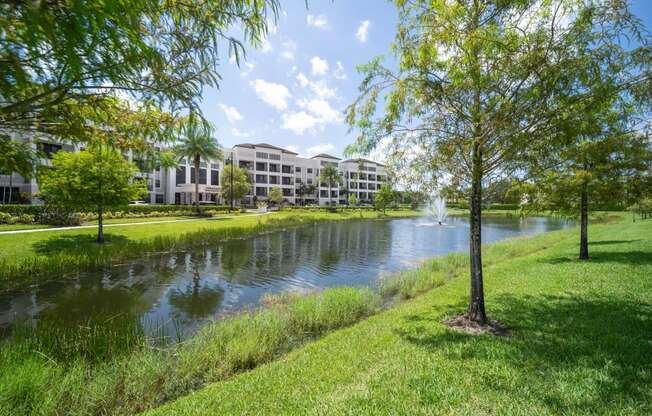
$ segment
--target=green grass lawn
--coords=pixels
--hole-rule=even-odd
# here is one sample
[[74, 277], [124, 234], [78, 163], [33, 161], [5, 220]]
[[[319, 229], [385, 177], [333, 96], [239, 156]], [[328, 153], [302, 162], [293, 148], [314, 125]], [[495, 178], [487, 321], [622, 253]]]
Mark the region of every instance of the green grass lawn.
[[0, 224], [0, 232], [5, 231], [28, 230], [35, 229], [52, 228], [52, 226], [40, 224]]
[[[557, 415], [561, 414], [652, 415], [652, 220], [634, 223], [623, 220], [607, 224], [593, 225], [590, 230], [592, 260], [578, 262], [578, 232], [576, 228], [507, 244], [497, 243], [495, 251], [487, 250], [485, 274], [486, 301], [489, 316], [508, 325], [509, 337], [473, 336], [449, 330], [442, 322], [446, 317], [464, 312], [467, 303], [468, 279], [464, 276], [348, 328], [339, 330], [289, 353], [279, 360], [210, 386], [153, 411], [148, 415], [256, 414], [413, 415], [452, 414]], [[522, 250], [532, 247], [529, 255], [505, 257], [509, 250]]]

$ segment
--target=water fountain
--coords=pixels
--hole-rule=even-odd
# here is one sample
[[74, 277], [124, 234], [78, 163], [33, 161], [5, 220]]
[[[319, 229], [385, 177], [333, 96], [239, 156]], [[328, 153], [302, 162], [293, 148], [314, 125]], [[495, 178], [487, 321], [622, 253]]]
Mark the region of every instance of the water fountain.
[[424, 226], [432, 226], [436, 225], [440, 226], [444, 226], [446, 225], [445, 221], [448, 215], [445, 198], [441, 197], [440, 195], [436, 194], [428, 203], [426, 207], [426, 214], [435, 221], [421, 224]]
[[444, 225], [444, 222], [448, 215], [445, 198], [441, 197], [442, 196], [437, 195], [434, 199], [431, 204], [431, 211], [436, 219], [439, 226]]

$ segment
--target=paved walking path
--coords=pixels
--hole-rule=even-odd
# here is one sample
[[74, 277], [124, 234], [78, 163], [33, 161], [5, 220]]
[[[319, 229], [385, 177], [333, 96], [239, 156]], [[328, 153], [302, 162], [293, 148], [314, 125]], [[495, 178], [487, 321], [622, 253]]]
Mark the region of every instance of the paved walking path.
[[[124, 223], [116, 224], [104, 224], [104, 228], [111, 227], [118, 227], [144, 225], [167, 223], [185, 222], [194, 221], [208, 221], [235, 218], [242, 218], [266, 215], [270, 214], [270, 212], [265, 213], [259, 213], [248, 215], [232, 215], [207, 218], [196, 218], [173, 220], [167, 220], [143, 222]], [[93, 225], [72, 226], [64, 227], [43, 228], [22, 230], [4, 231], [0, 231], [0, 235], [29, 233], [40, 232], [47, 232], [69, 230], [97, 228], [97, 224]]]

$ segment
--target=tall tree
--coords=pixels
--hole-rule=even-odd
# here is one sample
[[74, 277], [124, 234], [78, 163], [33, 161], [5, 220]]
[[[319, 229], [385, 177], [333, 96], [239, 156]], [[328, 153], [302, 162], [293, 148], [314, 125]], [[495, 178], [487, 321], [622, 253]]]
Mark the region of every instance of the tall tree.
[[251, 191], [251, 181], [246, 171], [238, 167], [228, 165], [221, 171], [221, 193], [223, 198], [227, 201], [231, 202], [240, 200]]
[[110, 209], [125, 206], [132, 200], [137, 199], [146, 192], [143, 181], [134, 181], [133, 178], [137, 170], [133, 164], [127, 161], [119, 151], [109, 147], [94, 146], [86, 150], [74, 153], [64, 152], [57, 152], [52, 159], [52, 168], [43, 169], [40, 173], [40, 191], [43, 198], [71, 209], [84, 210], [91, 210], [98, 214], [98, 230], [97, 239], [98, 243], [104, 243], [103, 222], [103, 215]]
[[326, 183], [328, 188], [329, 205], [332, 205], [332, 187], [341, 183], [341, 177], [337, 168], [333, 165], [330, 164], [321, 169], [319, 179], [320, 183]]
[[[105, 2], [83, 1], [29, 1], [7, 2], [0, 8], [0, 26], [2, 30], [0, 45], [0, 131], [28, 132], [37, 131], [54, 132], [63, 137], [75, 136], [66, 131], [80, 132], [87, 123], [75, 113], [80, 109], [92, 109], [97, 101], [111, 91], [173, 111], [180, 108], [197, 108], [204, 86], [217, 86], [221, 76], [217, 70], [224, 44], [238, 63], [243, 59], [245, 41], [257, 46], [266, 36], [269, 22], [277, 18], [279, 0], [224, 0], [218, 1], [118, 0]], [[241, 39], [234, 38], [232, 28], [237, 28], [242, 35]]]
[[384, 214], [388, 206], [395, 201], [395, 194], [389, 185], [385, 184], [381, 186], [381, 189], [376, 194], [374, 200], [374, 205], [377, 210], [381, 210]]
[[191, 113], [182, 125], [180, 132], [180, 137], [179, 142], [174, 148], [174, 153], [180, 158], [187, 158], [193, 162], [195, 173], [195, 179], [194, 183], [195, 193], [194, 203], [199, 211], [199, 189], [200, 167], [203, 158], [207, 166], [206, 169], [209, 169], [209, 164], [211, 160], [223, 160], [223, 153], [217, 141], [213, 136], [213, 128], [209, 123], [201, 119], [198, 115]]
[[275, 204], [280, 205], [283, 199], [283, 195], [281, 189], [277, 187], [274, 187], [270, 189], [268, 196], [269, 201]]
[[[599, 3], [568, 0], [537, 1], [509, 0], [502, 1], [470, 0], [449, 2], [422, 0], [397, 0], [399, 27], [393, 47], [398, 63], [398, 70], [386, 69], [378, 58], [360, 68], [365, 77], [360, 87], [361, 95], [349, 108], [347, 121], [361, 131], [356, 143], [347, 149], [349, 153], [367, 153], [391, 135], [393, 149], [418, 148], [424, 166], [428, 166], [436, 177], [458, 178], [470, 185], [470, 296], [466, 319], [484, 326], [488, 323], [484, 301], [481, 247], [482, 192], [487, 180], [507, 174], [521, 166], [522, 159], [532, 150], [552, 145], [545, 135], [567, 109], [556, 107], [554, 98], [576, 74], [575, 68], [586, 64], [585, 56], [592, 51], [576, 49], [576, 39], [592, 39], [594, 47], [618, 48], [617, 39], [633, 20], [624, 2]], [[576, 98], [576, 111], [591, 91], [580, 91]], [[379, 115], [377, 103], [382, 100], [385, 104], [384, 111]], [[622, 77], [632, 75], [630, 68], [624, 67]]]

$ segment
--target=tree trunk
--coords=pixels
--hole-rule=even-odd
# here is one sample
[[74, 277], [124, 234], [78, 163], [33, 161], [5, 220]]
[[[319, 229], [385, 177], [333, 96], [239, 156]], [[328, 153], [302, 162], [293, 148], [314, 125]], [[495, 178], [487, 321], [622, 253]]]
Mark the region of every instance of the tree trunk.
[[103, 210], [99, 208], [98, 213], [98, 230], [97, 241], [99, 244], [103, 244], [105, 240], [104, 241], [103, 224]]
[[581, 192], [580, 211], [581, 222], [580, 227], [580, 249], [579, 260], [589, 260], [588, 239], [588, 191], [586, 185], [584, 185]]
[[483, 279], [483, 275], [481, 253], [481, 212], [482, 190], [482, 156], [479, 143], [475, 143], [473, 150], [473, 161], [472, 184], [470, 206], [470, 272], [471, 276], [470, 289], [470, 301], [467, 313], [468, 319], [484, 326], [487, 322], [484, 300]]
[[12, 204], [12, 196], [13, 178], [13, 171], [9, 176], [9, 204]]
[[195, 199], [194, 204], [195, 202], [197, 212], [199, 212], [199, 181], [200, 171], [199, 173], [200, 165], [200, 156], [196, 155], [194, 160], [195, 174]]

